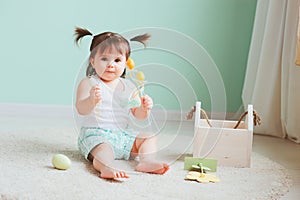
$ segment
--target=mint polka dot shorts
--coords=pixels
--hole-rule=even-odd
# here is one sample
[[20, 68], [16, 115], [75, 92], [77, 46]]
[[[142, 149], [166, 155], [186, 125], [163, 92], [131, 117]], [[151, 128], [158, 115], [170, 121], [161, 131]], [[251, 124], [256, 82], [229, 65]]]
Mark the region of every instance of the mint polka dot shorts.
[[80, 151], [87, 160], [90, 152], [94, 148], [98, 145], [104, 143], [109, 144], [113, 150], [115, 158], [116, 159], [123, 159], [128, 160], [130, 157], [131, 150], [133, 146], [134, 142], [136, 138], [136, 135], [130, 132], [125, 131], [117, 130], [104, 129], [96, 127], [82, 127], [78, 138], [78, 147]]

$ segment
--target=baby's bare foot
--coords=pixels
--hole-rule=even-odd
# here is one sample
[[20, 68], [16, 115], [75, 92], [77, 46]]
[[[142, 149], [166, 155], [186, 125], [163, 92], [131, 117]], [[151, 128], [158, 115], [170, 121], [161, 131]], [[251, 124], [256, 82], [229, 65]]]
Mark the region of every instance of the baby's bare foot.
[[105, 167], [105, 168], [101, 170], [101, 172], [100, 177], [105, 179], [120, 178], [129, 178], [129, 177], [125, 172], [121, 171], [117, 171], [111, 168], [107, 167]]
[[169, 169], [169, 165], [168, 164], [155, 161], [141, 161], [136, 167], [136, 171], [149, 173], [158, 174], [162, 174], [166, 173]]

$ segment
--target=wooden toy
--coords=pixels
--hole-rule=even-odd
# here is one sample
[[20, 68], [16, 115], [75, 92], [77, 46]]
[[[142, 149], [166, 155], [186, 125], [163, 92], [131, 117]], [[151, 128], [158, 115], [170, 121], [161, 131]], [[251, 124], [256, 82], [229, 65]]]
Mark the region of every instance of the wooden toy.
[[[196, 158], [208, 159], [206, 158], [215, 159], [218, 161], [218, 165], [222, 166], [239, 167], [250, 167], [251, 163], [251, 158], [253, 135], [253, 125], [256, 121], [253, 120], [254, 113], [252, 105], [248, 105], [247, 117], [245, 121], [241, 121], [241, 118], [239, 121], [215, 120], [201, 119], [201, 102], [196, 102], [195, 113], [194, 135], [193, 148], [193, 157]], [[259, 118], [255, 119], [260, 123]]]
[[217, 170], [217, 161], [216, 159], [200, 158], [189, 157], [185, 157], [184, 162], [184, 169], [189, 171], [195, 169], [194, 165], [196, 165], [196, 166], [201, 164], [204, 168], [204, 170], [207, 170], [205, 167], [210, 169], [207, 171], [216, 172]]
[[192, 180], [197, 181], [201, 183], [205, 183], [214, 182], [212, 183], [220, 182], [220, 178], [219, 180], [215, 175], [211, 174], [208, 174], [194, 171], [190, 171], [190, 173], [189, 171], [185, 178], [187, 180]]

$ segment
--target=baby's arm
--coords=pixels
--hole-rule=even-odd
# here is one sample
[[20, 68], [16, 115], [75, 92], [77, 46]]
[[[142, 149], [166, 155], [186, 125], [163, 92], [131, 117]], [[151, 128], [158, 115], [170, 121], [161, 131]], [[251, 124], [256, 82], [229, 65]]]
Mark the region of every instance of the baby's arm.
[[77, 87], [76, 102], [76, 108], [78, 113], [82, 115], [85, 115], [90, 113], [95, 107], [100, 100], [101, 100], [100, 89], [99, 85], [96, 85], [92, 86], [89, 78], [84, 78], [79, 84], [78, 89]]
[[141, 97], [141, 105], [140, 107], [132, 108], [131, 110], [133, 115], [138, 119], [143, 119], [147, 118], [149, 113], [153, 106], [153, 102], [152, 98], [147, 95]]

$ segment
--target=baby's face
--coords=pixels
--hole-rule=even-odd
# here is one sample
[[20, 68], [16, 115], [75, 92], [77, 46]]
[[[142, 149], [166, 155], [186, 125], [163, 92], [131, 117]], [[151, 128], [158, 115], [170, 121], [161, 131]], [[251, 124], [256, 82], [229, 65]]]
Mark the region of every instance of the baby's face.
[[126, 56], [115, 51], [104, 51], [102, 54], [98, 51], [95, 55], [95, 56], [90, 58], [90, 61], [97, 74], [103, 81], [108, 82], [112, 81], [118, 78], [122, 75], [124, 70], [126, 66]]

